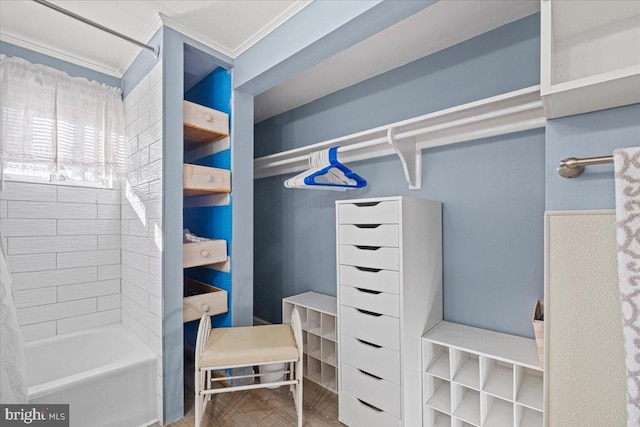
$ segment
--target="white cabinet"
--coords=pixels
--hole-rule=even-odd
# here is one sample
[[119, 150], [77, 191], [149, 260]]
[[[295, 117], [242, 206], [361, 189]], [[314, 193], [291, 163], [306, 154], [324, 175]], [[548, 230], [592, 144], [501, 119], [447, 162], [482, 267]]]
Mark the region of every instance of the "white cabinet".
[[401, 197], [336, 201], [337, 268], [339, 317], [339, 421], [351, 427], [403, 426], [412, 427], [422, 424], [422, 403], [420, 399], [422, 386], [421, 365], [421, 336], [442, 320], [442, 245], [441, 206], [439, 202]]
[[579, 1], [541, 0], [541, 90], [546, 116], [550, 118], [566, 116], [636, 103], [640, 102], [640, 2], [619, 0], [598, 1], [586, 0]]
[[423, 427], [450, 426], [507, 427], [512, 426], [543, 427], [543, 374], [539, 364], [536, 344], [534, 340], [446, 322], [442, 323], [424, 336], [422, 361], [424, 418]]
[[283, 323], [289, 323], [293, 308], [297, 307], [301, 317], [303, 333], [303, 376], [334, 392], [337, 391], [338, 350], [337, 339], [337, 324], [336, 313], [337, 301], [336, 297], [326, 295], [313, 292], [309, 292], [282, 299], [283, 308], [282, 315]]

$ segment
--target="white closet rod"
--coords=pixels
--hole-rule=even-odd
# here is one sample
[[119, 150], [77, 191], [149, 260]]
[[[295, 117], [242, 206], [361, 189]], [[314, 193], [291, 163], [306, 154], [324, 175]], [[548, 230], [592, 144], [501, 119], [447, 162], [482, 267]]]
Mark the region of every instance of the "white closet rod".
[[355, 161], [397, 154], [401, 157], [407, 180], [412, 188], [419, 188], [419, 176], [421, 168], [420, 153], [422, 149], [541, 127], [546, 124], [538, 86], [524, 89], [451, 108], [350, 135], [270, 155], [255, 159], [254, 165], [255, 179], [300, 171], [308, 168], [308, 155], [313, 152], [341, 145], [340, 151], [343, 155], [341, 161]]

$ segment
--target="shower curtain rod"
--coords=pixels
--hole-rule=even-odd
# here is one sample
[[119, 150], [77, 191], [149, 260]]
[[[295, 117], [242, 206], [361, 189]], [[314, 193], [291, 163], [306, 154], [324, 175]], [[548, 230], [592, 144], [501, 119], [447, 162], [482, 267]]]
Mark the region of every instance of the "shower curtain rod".
[[584, 170], [585, 166], [601, 164], [613, 163], [613, 155], [609, 156], [603, 156], [579, 159], [577, 158], [567, 158], [562, 160], [559, 165], [557, 172], [561, 177], [568, 178], [573, 178], [582, 174]]
[[159, 54], [159, 46], [153, 46], [145, 44], [141, 42], [107, 27], [76, 14], [68, 10], [54, 4], [46, 0], [33, 0], [33, 1], [84, 23], [111, 34], [140, 47], [152, 51], [155, 59]]

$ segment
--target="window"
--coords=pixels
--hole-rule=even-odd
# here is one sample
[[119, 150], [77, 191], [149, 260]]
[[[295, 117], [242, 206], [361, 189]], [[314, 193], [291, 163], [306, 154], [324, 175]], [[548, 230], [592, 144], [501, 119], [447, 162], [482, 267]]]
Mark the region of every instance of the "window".
[[0, 58], [0, 99], [1, 103], [0, 130], [0, 173], [10, 179], [31, 181], [68, 182], [86, 185], [112, 187], [115, 178], [121, 175], [124, 163], [125, 119], [120, 89], [82, 78], [71, 77], [65, 73], [45, 66], [33, 64], [19, 58], [7, 58], [3, 54]]

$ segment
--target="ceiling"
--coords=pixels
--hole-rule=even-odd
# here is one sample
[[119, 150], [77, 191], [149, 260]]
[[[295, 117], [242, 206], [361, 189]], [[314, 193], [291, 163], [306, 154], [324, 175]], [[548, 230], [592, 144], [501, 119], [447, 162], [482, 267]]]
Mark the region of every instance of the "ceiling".
[[[56, 5], [146, 43], [162, 24], [172, 27], [186, 35], [230, 57], [234, 58], [310, 3], [310, 0], [249, 0], [235, 1], [221, 0], [215, 1], [145, 0], [52, 0]], [[80, 65], [120, 78], [139, 53], [139, 48], [117, 38], [29, 0], [0, 0], [0, 39], [7, 42]]]
[[539, 11], [541, 3], [537, 0], [520, 0], [516, 1], [496, 0], [441, 0], [436, 3], [315, 66], [268, 90], [255, 98], [254, 117], [256, 123], [314, 100], [398, 67]]
[[[255, 122], [261, 121], [403, 65], [488, 31], [539, 11], [540, 0], [441, 0], [412, 16], [300, 73], [255, 97]], [[173, 0], [51, 0], [55, 4], [141, 41], [147, 41], [162, 25], [166, 25], [232, 58], [236, 57], [309, 4], [313, 0], [211, 0], [205, 1]], [[99, 71], [120, 78], [139, 53], [139, 48], [29, 0], [0, 0], [0, 38], [4, 41]], [[189, 88], [216, 67], [215, 63], [194, 54], [184, 56], [192, 73], [185, 75], [185, 87]]]

